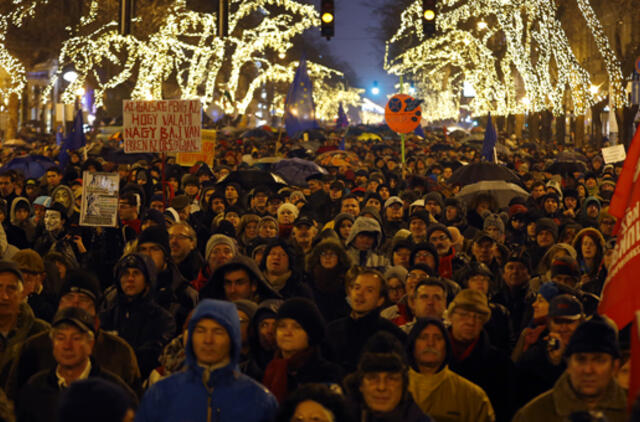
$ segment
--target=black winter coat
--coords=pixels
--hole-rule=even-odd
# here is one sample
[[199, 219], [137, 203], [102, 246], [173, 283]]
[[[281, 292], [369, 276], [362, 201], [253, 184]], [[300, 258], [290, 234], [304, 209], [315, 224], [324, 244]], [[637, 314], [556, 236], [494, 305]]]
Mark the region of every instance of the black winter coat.
[[488, 335], [483, 331], [471, 353], [463, 361], [457, 361], [453, 355], [450, 365], [451, 370], [481, 387], [487, 394], [495, 411], [497, 422], [510, 421], [513, 414], [513, 401], [515, 381], [514, 376], [514, 367], [510, 358], [503, 352], [491, 345]]
[[355, 371], [360, 355], [362, 349], [370, 337], [380, 331], [386, 331], [393, 335], [404, 345], [407, 338], [406, 334], [390, 321], [379, 316], [379, 311], [375, 310], [360, 318], [355, 319], [350, 316], [336, 320], [328, 325], [326, 340], [330, 347], [333, 354], [332, 360], [340, 364], [347, 374]]
[[149, 294], [137, 297], [131, 302], [124, 294], [120, 293], [115, 299], [111, 299], [111, 307], [100, 314], [101, 325], [104, 330], [114, 331], [131, 345], [135, 352], [143, 379], [147, 378], [151, 371], [159, 365], [158, 358], [164, 347], [176, 334], [176, 324], [172, 315], [153, 300]]
[[[56, 367], [42, 371], [32, 377], [20, 393], [20, 397], [16, 404], [16, 410], [17, 420], [21, 422], [57, 422], [57, 417], [58, 399], [62, 390], [59, 386], [56, 374]], [[119, 386], [128, 393], [132, 404], [137, 404], [137, 398], [132, 390], [116, 375], [106, 370], [102, 369], [92, 360], [92, 367], [89, 376], [93, 378], [101, 378]]]

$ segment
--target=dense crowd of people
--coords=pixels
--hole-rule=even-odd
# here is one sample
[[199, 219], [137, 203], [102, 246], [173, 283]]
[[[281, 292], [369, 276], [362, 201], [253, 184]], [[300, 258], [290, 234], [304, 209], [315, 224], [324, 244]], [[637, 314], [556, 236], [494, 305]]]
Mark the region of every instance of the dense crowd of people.
[[[596, 312], [615, 242], [615, 218], [606, 211], [623, 164], [605, 165], [598, 148], [528, 142], [503, 136], [497, 167], [509, 168], [526, 195], [512, 194], [506, 200], [490, 190], [463, 197], [459, 171], [480, 162], [479, 146], [439, 132], [428, 132], [425, 138], [408, 136], [406, 165], [402, 166], [398, 139], [383, 133], [380, 140], [366, 141], [328, 129], [305, 143], [268, 135], [260, 139], [219, 132], [214, 165], [177, 166], [174, 159], [154, 156], [120, 162], [105, 158], [99, 151], [108, 147], [95, 140], [82, 151], [59, 152], [48, 142], [33, 142], [29, 148], [2, 148], [3, 164], [17, 156], [42, 155], [62, 159], [37, 179], [3, 166], [0, 175], [0, 380], [7, 397], [0, 397], [0, 419], [8, 421], [251, 421], [388, 422], [629, 420], [625, 393], [629, 387], [629, 334]], [[117, 227], [79, 226], [83, 172], [117, 172], [120, 178]], [[269, 176], [270, 156], [317, 159], [340, 149], [347, 151], [321, 163], [326, 171], [307, 171], [299, 182], [287, 184]], [[580, 157], [558, 164], [562, 152]]]

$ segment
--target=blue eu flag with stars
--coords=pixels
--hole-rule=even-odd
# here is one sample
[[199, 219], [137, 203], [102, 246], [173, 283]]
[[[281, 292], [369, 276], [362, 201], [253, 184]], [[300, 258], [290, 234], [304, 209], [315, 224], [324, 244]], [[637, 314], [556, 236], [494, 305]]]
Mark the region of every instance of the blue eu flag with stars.
[[285, 125], [288, 136], [292, 137], [297, 134], [307, 130], [319, 127], [315, 118], [315, 107], [312, 94], [312, 84], [307, 72], [306, 59], [302, 58], [286, 97], [285, 104]]

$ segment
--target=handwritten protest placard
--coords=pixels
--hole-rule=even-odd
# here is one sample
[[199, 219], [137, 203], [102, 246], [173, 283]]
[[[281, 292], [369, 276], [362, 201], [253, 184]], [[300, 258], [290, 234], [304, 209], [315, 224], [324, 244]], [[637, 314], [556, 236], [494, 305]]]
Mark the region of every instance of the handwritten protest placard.
[[199, 100], [172, 100], [138, 101], [125, 100], [123, 104], [123, 136], [125, 153], [152, 152], [201, 152], [201, 104]]
[[118, 173], [91, 173], [86, 170], [83, 174], [83, 182], [81, 208], [79, 225], [83, 226], [104, 227], [116, 227], [117, 223], [119, 190], [119, 177]]
[[176, 156], [176, 161], [178, 165], [191, 167], [198, 162], [205, 162], [211, 169], [213, 166], [215, 156], [216, 134], [215, 130], [202, 129], [202, 151], [194, 153], [192, 152], [179, 152]]
[[606, 147], [601, 149], [605, 164], [614, 163], [620, 162], [626, 160], [626, 152], [623, 144], [619, 144], [610, 147]]

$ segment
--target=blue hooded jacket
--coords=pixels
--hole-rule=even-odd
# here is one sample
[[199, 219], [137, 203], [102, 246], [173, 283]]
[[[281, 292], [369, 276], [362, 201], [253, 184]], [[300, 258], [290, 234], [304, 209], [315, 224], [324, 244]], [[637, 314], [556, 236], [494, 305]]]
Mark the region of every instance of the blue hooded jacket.
[[[186, 349], [186, 369], [154, 384], [144, 395], [135, 418], [135, 422], [154, 422], [165, 421], [188, 422], [267, 422], [272, 420], [278, 407], [276, 399], [265, 387], [239, 372], [238, 365], [241, 348], [241, 335], [239, 319], [235, 305], [229, 302], [209, 299], [204, 299], [196, 308], [188, 326], [188, 337]], [[222, 325], [227, 331], [231, 340], [230, 361], [226, 366], [211, 370], [198, 363], [192, 347], [192, 337], [195, 326], [202, 318], [210, 318]]]

